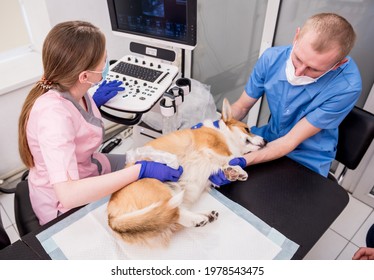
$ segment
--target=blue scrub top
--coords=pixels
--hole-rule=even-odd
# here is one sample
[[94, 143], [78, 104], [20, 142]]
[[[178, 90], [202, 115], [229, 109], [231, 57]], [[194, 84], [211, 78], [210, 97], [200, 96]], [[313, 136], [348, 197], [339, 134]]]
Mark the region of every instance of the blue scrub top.
[[338, 137], [338, 127], [341, 122], [350, 111], [358, 100], [362, 87], [361, 77], [357, 66], [351, 57], [347, 57], [348, 61], [336, 69], [327, 73], [314, 83], [303, 86], [292, 86], [287, 80], [285, 72], [286, 62], [290, 55], [293, 46], [282, 46], [267, 49], [259, 59], [254, 68], [245, 87], [246, 93], [253, 98], [260, 98], [265, 92], [271, 114], [271, 117], [267, 125], [260, 127], [251, 127], [252, 132], [263, 137], [268, 141], [272, 141], [285, 135], [304, 117], [314, 126], [320, 128], [320, 132], [304, 141], [293, 151], [287, 156], [326, 177], [335, 156]]

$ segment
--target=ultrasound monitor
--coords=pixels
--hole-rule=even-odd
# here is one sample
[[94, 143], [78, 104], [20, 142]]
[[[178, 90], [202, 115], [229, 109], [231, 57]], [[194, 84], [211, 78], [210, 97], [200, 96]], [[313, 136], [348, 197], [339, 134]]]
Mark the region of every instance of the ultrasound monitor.
[[168, 47], [174, 47], [191, 50], [196, 46], [197, 0], [107, 0], [112, 30], [117, 35], [125, 36], [132, 39], [149, 42]]
[[197, 0], [107, 0], [108, 7], [112, 30], [115, 35], [123, 36], [130, 39], [129, 48], [131, 53], [117, 60], [111, 65], [106, 79], [123, 81], [125, 89], [99, 108], [103, 116], [111, 121], [128, 125], [140, 124], [142, 115], [153, 109], [160, 110], [158, 104], [177, 77], [191, 77], [192, 53], [196, 43]]

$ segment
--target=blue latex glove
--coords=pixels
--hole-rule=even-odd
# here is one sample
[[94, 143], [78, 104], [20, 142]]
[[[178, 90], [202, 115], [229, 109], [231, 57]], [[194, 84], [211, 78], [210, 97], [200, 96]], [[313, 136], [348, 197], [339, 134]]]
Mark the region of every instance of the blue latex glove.
[[[213, 184], [217, 186], [221, 186], [232, 182], [227, 179], [222, 170], [219, 170], [217, 173], [213, 174], [209, 177], [209, 179]], [[246, 167], [246, 160], [242, 157], [238, 157], [231, 160], [230, 159], [229, 165], [233, 165], [231, 166], [238, 165], [244, 168]]]
[[166, 181], [170, 181], [177, 182], [183, 172], [183, 168], [180, 165], [178, 169], [174, 169], [170, 167], [169, 167], [165, 164], [160, 163], [151, 161], [137, 161], [136, 164], [141, 164], [141, 168], [138, 179], [147, 178], [152, 178], [157, 179], [163, 182]]
[[[199, 128], [203, 126], [203, 123], [199, 123], [191, 127], [191, 129], [195, 129]], [[217, 120], [213, 122], [213, 125], [218, 128], [219, 128], [219, 120]]]
[[97, 106], [98, 107], [102, 106], [104, 104], [112, 98], [119, 92], [117, 91], [122, 91], [126, 88], [122, 87], [119, 86], [122, 85], [122, 81], [118, 81], [116, 80], [108, 82], [106, 81], [108, 80], [104, 80], [99, 86], [95, 93], [93, 95], [93, 99]]

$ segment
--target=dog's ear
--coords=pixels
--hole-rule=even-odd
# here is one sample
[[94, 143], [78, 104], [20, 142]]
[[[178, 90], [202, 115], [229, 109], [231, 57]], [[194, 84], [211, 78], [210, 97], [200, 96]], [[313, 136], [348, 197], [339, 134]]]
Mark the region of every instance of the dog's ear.
[[222, 112], [222, 119], [225, 123], [230, 120], [232, 119], [232, 115], [231, 106], [229, 102], [225, 97], [223, 101]]

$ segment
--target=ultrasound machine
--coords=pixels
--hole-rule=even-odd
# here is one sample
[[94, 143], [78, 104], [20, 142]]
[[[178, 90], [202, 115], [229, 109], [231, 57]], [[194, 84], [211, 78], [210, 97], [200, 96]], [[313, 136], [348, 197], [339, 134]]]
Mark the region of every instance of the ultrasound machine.
[[196, 44], [197, 0], [107, 0], [112, 30], [115, 35], [124, 36], [131, 40], [129, 48], [131, 52], [110, 65], [110, 70], [107, 76], [107, 80], [122, 80], [125, 90], [120, 92], [100, 108], [103, 117], [111, 121], [125, 125], [134, 126], [133, 133], [152, 138], [157, 138], [163, 132], [153, 129], [141, 121], [142, 115], [152, 110], [160, 113], [160, 117], [171, 116], [176, 110], [177, 105], [192, 88], [189, 80], [191, 71], [192, 51]]

